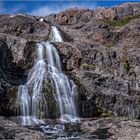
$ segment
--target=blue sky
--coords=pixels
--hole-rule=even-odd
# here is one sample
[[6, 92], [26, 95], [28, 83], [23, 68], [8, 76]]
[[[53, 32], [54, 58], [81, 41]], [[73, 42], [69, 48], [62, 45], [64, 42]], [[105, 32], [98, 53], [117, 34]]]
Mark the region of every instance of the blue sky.
[[43, 16], [47, 15], [51, 13], [56, 13], [68, 8], [75, 7], [88, 8], [92, 9], [97, 7], [100, 6], [106, 6], [106, 7], [120, 4], [126, 2], [137, 2], [140, 0], [133, 0], [127, 1], [123, 0], [117, 1], [119, 0], [97, 0], [99, 1], [91, 0], [39, 0], [41, 1], [35, 0], [23, 0], [25, 1], [19, 0], [14, 0], [16, 1], [10, 0], [2, 0], [4, 1], [0, 1], [0, 14], [4, 14], [11, 13], [9, 14], [21, 13], [25, 13], [35, 15]]

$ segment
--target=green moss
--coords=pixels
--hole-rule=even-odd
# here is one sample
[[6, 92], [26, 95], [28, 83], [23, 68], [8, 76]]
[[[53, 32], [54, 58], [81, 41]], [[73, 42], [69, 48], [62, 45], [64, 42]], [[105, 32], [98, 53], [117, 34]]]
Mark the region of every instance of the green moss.
[[106, 44], [106, 47], [109, 48], [113, 48], [114, 46], [114, 44], [113, 43], [110, 43]]
[[96, 104], [97, 113], [100, 114], [102, 113], [102, 109], [97, 105]]
[[111, 26], [122, 26], [128, 23], [132, 20], [135, 19], [140, 18], [140, 14], [135, 14], [137, 15], [127, 16], [121, 19], [113, 20], [106, 20], [107, 23]]
[[85, 69], [89, 69], [94, 68], [94, 65], [85, 63], [81, 64], [81, 67]]
[[51, 101], [50, 100], [48, 104], [52, 111], [53, 110], [55, 113], [57, 110], [56, 101], [54, 100]]
[[109, 117], [114, 115], [115, 114], [111, 111], [106, 111], [108, 112], [104, 112], [100, 115], [103, 117]]
[[124, 67], [127, 71], [129, 68], [129, 64], [128, 63], [124, 63]]
[[124, 67], [124, 69], [129, 70], [130, 67], [129, 66], [128, 60], [126, 56], [121, 56], [120, 60]]

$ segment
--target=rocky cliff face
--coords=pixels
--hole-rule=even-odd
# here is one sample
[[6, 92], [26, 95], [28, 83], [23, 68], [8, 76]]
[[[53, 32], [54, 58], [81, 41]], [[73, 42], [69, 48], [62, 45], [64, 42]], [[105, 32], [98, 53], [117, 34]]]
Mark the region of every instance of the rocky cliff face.
[[84, 9], [80, 9], [76, 8], [67, 10], [58, 14], [54, 14], [44, 17], [43, 23], [38, 20], [43, 17], [38, 17], [20, 14], [16, 15], [0, 15], [0, 52], [1, 56], [0, 61], [0, 106], [0, 115], [13, 115], [15, 111], [15, 102], [17, 91], [19, 85], [26, 82], [28, 72], [33, 65], [35, 54], [35, 43], [48, 40], [50, 35], [50, 25], [56, 25], [62, 34], [64, 41], [63, 43], [56, 43], [54, 44], [60, 53], [63, 69], [75, 82], [77, 84], [79, 97], [79, 112], [82, 117], [93, 117], [109, 111], [117, 115], [127, 116], [131, 118], [140, 118], [140, 57], [140, 3], [127, 3], [122, 5], [109, 8], [97, 8], [96, 10]]

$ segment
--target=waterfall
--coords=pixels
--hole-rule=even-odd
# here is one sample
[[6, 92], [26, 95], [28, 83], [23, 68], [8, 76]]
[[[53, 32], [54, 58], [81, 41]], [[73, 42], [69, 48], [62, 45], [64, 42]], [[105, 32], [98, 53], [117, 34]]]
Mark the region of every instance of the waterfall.
[[52, 37], [51, 42], [63, 42], [63, 40], [58, 29], [56, 28], [58, 27], [52, 26], [51, 25], [52, 33]]
[[77, 120], [77, 115], [78, 117], [76, 106], [76, 101], [77, 95], [76, 90], [76, 86], [73, 81], [68, 78], [63, 72], [61, 66], [60, 58], [57, 49], [53, 46], [51, 42], [53, 42], [61, 42], [63, 41], [57, 28], [53, 26], [52, 27], [52, 38], [50, 42], [45, 42], [37, 43], [37, 57], [35, 61], [35, 63], [33, 67], [30, 71], [28, 75], [27, 82], [25, 85], [20, 85], [18, 91], [17, 101], [18, 105], [18, 115], [21, 116], [21, 124], [26, 125], [30, 125], [34, 124], [43, 123], [42, 118], [47, 118], [48, 112], [47, 100], [45, 99], [45, 95], [43, 91], [43, 84], [44, 80], [47, 80], [48, 76], [51, 80], [51, 86], [54, 88], [55, 94], [53, 95], [56, 103], [59, 116], [58, 115], [60, 121], [67, 122], [73, 121]]

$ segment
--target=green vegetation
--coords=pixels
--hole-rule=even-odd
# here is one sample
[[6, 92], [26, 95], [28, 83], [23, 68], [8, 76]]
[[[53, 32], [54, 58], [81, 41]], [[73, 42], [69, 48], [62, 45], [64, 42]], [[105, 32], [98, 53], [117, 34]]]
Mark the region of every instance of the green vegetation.
[[123, 65], [126, 70], [129, 70], [130, 67], [129, 66], [128, 60], [126, 56], [121, 56], [120, 61]]
[[98, 106], [100, 105], [96, 105], [97, 112], [100, 116], [102, 113], [102, 109]]
[[109, 48], [113, 48], [114, 46], [114, 44], [113, 43], [110, 43], [106, 44], [106, 47]]
[[128, 23], [132, 20], [135, 19], [140, 18], [140, 14], [135, 14], [137, 15], [128, 16], [121, 19], [113, 20], [106, 20], [107, 23], [111, 26], [122, 26]]
[[106, 111], [108, 112], [104, 112], [100, 115], [103, 117], [108, 117], [116, 115], [111, 111]]
[[129, 64], [128, 63], [124, 63], [123, 65], [126, 70], [130, 69], [129, 68]]
[[81, 64], [81, 67], [85, 69], [90, 69], [94, 68], [94, 65], [85, 63]]

